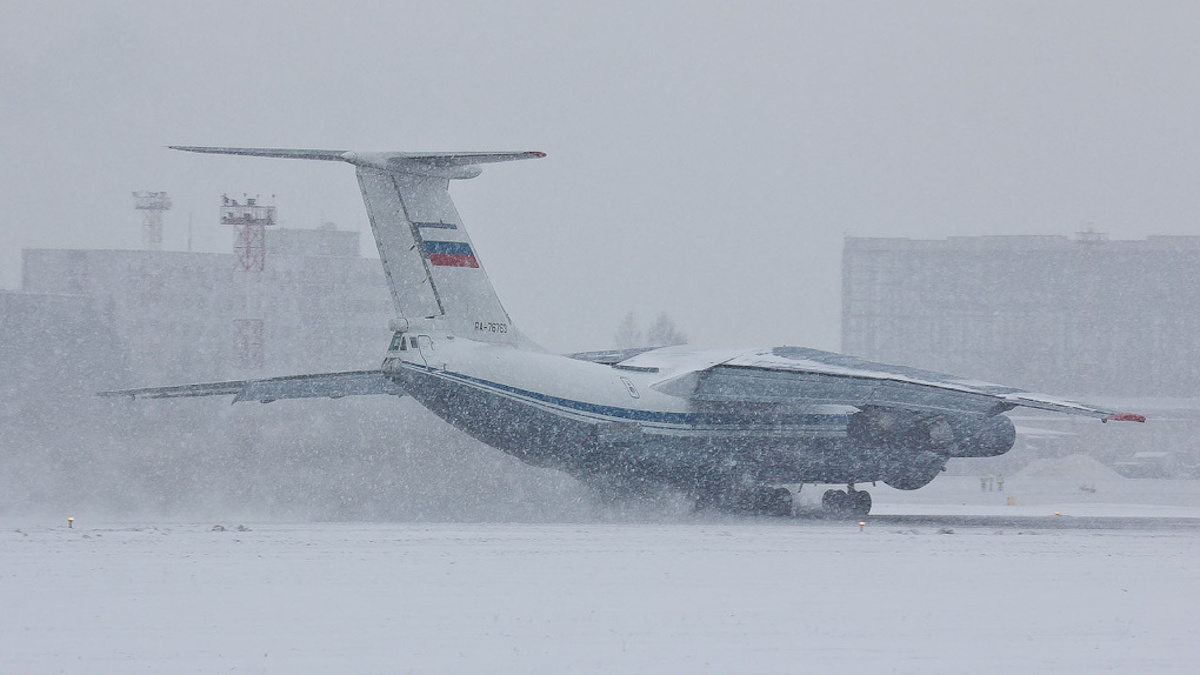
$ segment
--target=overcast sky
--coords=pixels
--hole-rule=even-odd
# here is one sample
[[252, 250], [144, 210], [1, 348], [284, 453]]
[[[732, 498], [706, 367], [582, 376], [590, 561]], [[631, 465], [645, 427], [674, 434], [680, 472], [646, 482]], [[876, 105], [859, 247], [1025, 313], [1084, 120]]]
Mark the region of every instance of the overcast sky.
[[0, 288], [18, 289], [23, 247], [139, 248], [142, 237], [130, 190], [168, 190], [175, 199], [164, 232], [166, 249], [185, 249], [190, 218], [196, 250], [230, 252], [233, 234], [216, 222], [221, 193], [274, 195], [285, 226], [314, 227], [324, 220], [368, 234], [352, 166], [192, 155], [163, 149], [168, 144], [265, 146], [371, 150], [542, 150], [544, 160], [488, 167], [477, 180], [456, 182], [451, 189], [481, 258], [516, 325], [555, 351], [607, 347], [623, 313], [634, 309], [645, 322], [665, 309], [699, 345], [839, 347], [840, 263], [842, 237], [1073, 233], [1091, 227], [1117, 238], [1197, 233], [1200, 168], [1200, 5], [1193, 3], [1016, 2], [590, 3], [35, 2], [2, 0], [0, 35]]

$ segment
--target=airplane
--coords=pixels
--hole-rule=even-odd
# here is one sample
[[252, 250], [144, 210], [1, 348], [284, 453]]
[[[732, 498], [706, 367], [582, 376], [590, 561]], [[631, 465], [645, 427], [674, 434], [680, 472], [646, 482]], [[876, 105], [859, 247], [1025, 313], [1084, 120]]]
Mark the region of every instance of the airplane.
[[686, 494], [698, 507], [745, 514], [785, 516], [793, 513], [795, 498], [789, 486], [812, 484], [847, 485], [823, 492], [822, 511], [834, 517], [863, 517], [871, 511], [872, 498], [860, 484], [881, 482], [904, 491], [924, 487], [943, 471], [951, 458], [1000, 456], [1014, 447], [1015, 425], [1004, 413], [1020, 406], [1113, 421], [1145, 422], [1144, 417], [998, 385], [802, 347], [702, 350], [679, 346], [561, 354], [547, 353], [518, 330], [500, 302], [451, 199], [449, 181], [478, 177], [482, 164], [542, 158], [542, 152], [406, 153], [295, 149], [170, 146], [187, 152], [345, 162], [354, 166], [395, 309], [391, 339], [379, 369], [109, 391], [99, 395], [145, 398], [234, 395], [234, 402], [359, 395], [407, 395], [457, 429], [530, 465], [560, 470], [611, 495], [635, 495], [668, 489]]

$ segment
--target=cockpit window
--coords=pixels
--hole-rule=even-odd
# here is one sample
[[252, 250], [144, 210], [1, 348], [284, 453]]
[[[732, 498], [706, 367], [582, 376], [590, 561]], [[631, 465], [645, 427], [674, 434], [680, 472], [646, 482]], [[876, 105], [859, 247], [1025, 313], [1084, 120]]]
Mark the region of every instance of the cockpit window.
[[405, 338], [404, 334], [396, 333], [394, 336], [389, 346], [388, 351], [403, 351], [407, 349]]

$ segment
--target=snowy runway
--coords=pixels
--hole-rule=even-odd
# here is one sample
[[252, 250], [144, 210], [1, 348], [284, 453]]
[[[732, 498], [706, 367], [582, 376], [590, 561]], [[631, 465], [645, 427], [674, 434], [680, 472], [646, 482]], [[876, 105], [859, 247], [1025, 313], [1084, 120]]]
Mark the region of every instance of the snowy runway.
[[249, 524], [249, 531], [213, 531], [211, 524], [36, 526], [4, 529], [0, 540], [0, 673], [198, 672], [304, 673], [493, 672], [803, 672], [841, 671], [922, 673], [1185, 672], [1200, 664], [1200, 565], [1200, 533], [1195, 531], [952, 529], [871, 522], [862, 532], [854, 522], [692, 521], [665, 524], [489, 525], [437, 524]]

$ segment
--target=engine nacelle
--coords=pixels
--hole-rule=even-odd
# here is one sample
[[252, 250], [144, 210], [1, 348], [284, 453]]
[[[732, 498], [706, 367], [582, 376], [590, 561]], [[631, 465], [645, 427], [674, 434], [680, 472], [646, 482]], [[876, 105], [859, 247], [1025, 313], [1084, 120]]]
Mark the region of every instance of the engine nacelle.
[[914, 490], [923, 487], [933, 480], [943, 469], [948, 458], [944, 455], [929, 451], [918, 451], [887, 467], [885, 474], [882, 478], [886, 484], [894, 488], [902, 490]]
[[872, 408], [853, 415], [846, 430], [848, 435], [859, 448], [878, 448], [896, 451], [905, 450], [912, 452], [928, 451], [948, 457], [988, 457], [1004, 454], [1014, 446], [1016, 436], [1015, 427], [1010, 419], [1003, 415], [986, 416], [980, 415], [931, 415], [905, 411]]
[[954, 442], [954, 430], [944, 418], [920, 414], [908, 411], [879, 408], [868, 408], [851, 416], [846, 433], [856, 446], [866, 449], [907, 450], [915, 451], [924, 450], [940, 451]]
[[933, 415], [892, 409], [870, 408], [852, 416], [846, 433], [865, 458], [879, 463], [882, 480], [896, 489], [911, 490], [923, 487], [935, 478], [951, 457], [989, 457], [1003, 454], [1012, 448], [1015, 441], [1015, 427], [1010, 419], [1002, 415]]
[[947, 419], [955, 438], [948, 454], [953, 457], [989, 457], [1001, 455], [1009, 451], [1015, 443], [1016, 431], [1013, 422], [1006, 415], [994, 415], [989, 417], [966, 416]]

